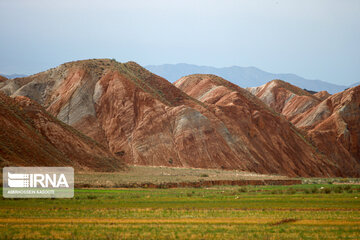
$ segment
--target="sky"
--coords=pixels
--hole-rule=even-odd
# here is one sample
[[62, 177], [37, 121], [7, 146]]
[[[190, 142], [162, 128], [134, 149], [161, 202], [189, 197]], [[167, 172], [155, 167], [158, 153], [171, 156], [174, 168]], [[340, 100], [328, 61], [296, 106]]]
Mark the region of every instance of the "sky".
[[185, 63], [215, 67], [242, 66], [253, 66], [272, 73], [293, 73], [309, 79], [317, 79], [338, 84], [347, 85], [360, 81], [360, 0], [224, 0], [39, 0], [0, 0], [0, 73], [7, 74], [19, 73], [24, 74], [32, 74], [52, 68], [69, 61], [94, 58], [114, 58], [119, 62], [135, 61], [144, 66], [171, 63]]

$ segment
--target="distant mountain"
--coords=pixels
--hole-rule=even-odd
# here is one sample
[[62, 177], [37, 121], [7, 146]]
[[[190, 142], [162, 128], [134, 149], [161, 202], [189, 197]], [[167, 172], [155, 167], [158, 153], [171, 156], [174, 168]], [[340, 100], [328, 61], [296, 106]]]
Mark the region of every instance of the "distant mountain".
[[192, 74], [214, 74], [224, 78], [242, 87], [256, 87], [265, 84], [270, 81], [276, 79], [280, 79], [288, 82], [301, 88], [316, 91], [321, 91], [325, 90], [332, 94], [342, 91], [348, 86], [338, 85], [318, 80], [309, 80], [293, 74], [275, 74], [263, 71], [255, 67], [242, 67], [236, 66], [220, 68], [205, 66], [200, 66], [182, 63], [180, 64], [149, 65], [144, 67], [150, 71], [165, 78], [170, 81], [173, 82], [184, 76]]
[[19, 78], [26, 77], [29, 75], [19, 74], [9, 74], [11, 75], [0, 74], [2, 76], [7, 77], [5, 78], [10, 79]]
[[360, 82], [357, 82], [353, 84], [349, 86], [347, 87], [350, 88], [360, 85]]

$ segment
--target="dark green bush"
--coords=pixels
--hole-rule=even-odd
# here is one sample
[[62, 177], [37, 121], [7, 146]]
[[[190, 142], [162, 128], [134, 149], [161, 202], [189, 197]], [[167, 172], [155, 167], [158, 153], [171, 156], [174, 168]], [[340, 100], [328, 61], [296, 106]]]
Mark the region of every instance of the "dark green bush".
[[312, 189], [311, 187], [311, 193], [318, 193], [319, 191], [317, 187], [313, 187]]
[[97, 199], [97, 196], [95, 195], [87, 195], [87, 198], [90, 199]]
[[322, 193], [328, 194], [331, 193], [332, 189], [327, 187], [323, 188], [319, 191]]
[[343, 188], [341, 186], [337, 186], [333, 188], [334, 193], [342, 193], [343, 192]]
[[295, 194], [296, 192], [296, 190], [292, 188], [288, 188], [286, 192], [288, 194]]

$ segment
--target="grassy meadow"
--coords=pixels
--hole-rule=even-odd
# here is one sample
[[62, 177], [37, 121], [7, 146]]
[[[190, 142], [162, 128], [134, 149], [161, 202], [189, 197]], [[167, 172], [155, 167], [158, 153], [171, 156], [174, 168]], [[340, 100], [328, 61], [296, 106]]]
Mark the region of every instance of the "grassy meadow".
[[304, 184], [290, 186], [216, 186], [208, 188], [146, 189], [137, 188], [133, 189], [95, 189], [76, 189], [74, 199], [0, 199], [0, 239], [158, 239], [360, 239], [360, 185], [342, 184]]

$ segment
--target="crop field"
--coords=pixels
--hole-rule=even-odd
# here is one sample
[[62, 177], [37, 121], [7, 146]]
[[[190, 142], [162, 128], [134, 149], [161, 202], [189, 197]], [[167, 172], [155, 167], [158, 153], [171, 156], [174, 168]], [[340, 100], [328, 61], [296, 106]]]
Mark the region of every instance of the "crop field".
[[360, 186], [347, 184], [342, 185], [328, 184], [303, 184], [290, 186], [222, 186], [207, 188], [145, 189], [76, 189], [74, 199], [0, 199], [0, 239], [158, 239], [360, 239]]

